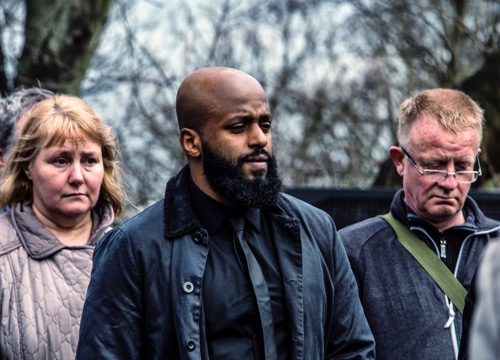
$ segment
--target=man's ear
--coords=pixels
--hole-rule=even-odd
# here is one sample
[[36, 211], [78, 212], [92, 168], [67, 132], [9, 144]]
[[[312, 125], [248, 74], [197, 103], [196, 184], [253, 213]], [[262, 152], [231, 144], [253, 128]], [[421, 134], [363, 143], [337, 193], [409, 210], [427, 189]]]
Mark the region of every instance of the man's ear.
[[189, 128], [183, 128], [180, 132], [179, 141], [180, 139], [180, 144], [184, 151], [187, 156], [192, 158], [196, 158], [200, 157], [201, 153], [201, 138], [197, 131]]
[[403, 176], [405, 164], [403, 160], [405, 156], [403, 152], [399, 146], [391, 146], [389, 149], [389, 155], [391, 158], [396, 168], [397, 173], [401, 176]]

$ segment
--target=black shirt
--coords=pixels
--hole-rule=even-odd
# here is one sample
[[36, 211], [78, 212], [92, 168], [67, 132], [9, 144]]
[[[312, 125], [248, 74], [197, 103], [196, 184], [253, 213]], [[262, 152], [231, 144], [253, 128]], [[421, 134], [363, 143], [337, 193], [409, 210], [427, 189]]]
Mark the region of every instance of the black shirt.
[[259, 209], [248, 209], [243, 213], [238, 214], [206, 195], [190, 181], [190, 192], [193, 211], [210, 236], [208, 257], [203, 280], [202, 293], [207, 348], [210, 359], [264, 359], [262, 333], [257, 305], [248, 273], [245, 267], [241, 265], [236, 254], [231, 226], [228, 220], [229, 216], [239, 215], [244, 217], [249, 224], [245, 233], [246, 239], [261, 268], [267, 283], [271, 301], [278, 355], [280, 359], [289, 359], [290, 336], [287, 322], [281, 272], [267, 221]]

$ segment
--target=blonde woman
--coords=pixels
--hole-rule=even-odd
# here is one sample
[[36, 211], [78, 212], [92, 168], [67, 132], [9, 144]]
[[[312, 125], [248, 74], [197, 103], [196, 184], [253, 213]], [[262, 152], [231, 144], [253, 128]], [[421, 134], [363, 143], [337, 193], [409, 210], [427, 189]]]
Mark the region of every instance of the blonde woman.
[[0, 359], [71, 359], [75, 357], [81, 313], [92, 267], [92, 254], [96, 242], [113, 223], [115, 214], [122, 212], [123, 193], [119, 175], [117, 144], [112, 132], [83, 100], [70, 96], [56, 95], [35, 105], [26, 121], [7, 163], [0, 189], [0, 207], [8, 206], [10, 210], [0, 215]]

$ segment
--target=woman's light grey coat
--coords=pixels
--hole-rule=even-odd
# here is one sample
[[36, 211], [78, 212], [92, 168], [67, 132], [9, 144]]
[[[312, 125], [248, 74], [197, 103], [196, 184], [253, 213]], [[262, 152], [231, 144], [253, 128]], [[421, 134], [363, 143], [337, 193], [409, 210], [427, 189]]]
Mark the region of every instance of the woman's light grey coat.
[[112, 223], [114, 218], [112, 208], [107, 209], [101, 218], [93, 213], [93, 227], [89, 245], [79, 246], [68, 246], [60, 242], [36, 217], [31, 207], [18, 204], [0, 214], [0, 359], [74, 359], [77, 347], [80, 319], [92, 267], [92, 256], [95, 243]]

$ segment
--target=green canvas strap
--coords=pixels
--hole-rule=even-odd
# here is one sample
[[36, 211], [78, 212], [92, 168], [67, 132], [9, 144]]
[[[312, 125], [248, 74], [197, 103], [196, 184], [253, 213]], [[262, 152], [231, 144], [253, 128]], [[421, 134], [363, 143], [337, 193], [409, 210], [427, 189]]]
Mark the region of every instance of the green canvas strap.
[[464, 287], [455, 277], [449, 269], [427, 245], [414, 234], [403, 224], [392, 216], [390, 212], [380, 216], [391, 226], [400, 242], [403, 246], [420, 264], [430, 275], [433, 279], [453, 303], [460, 313], [463, 313], [467, 291]]

